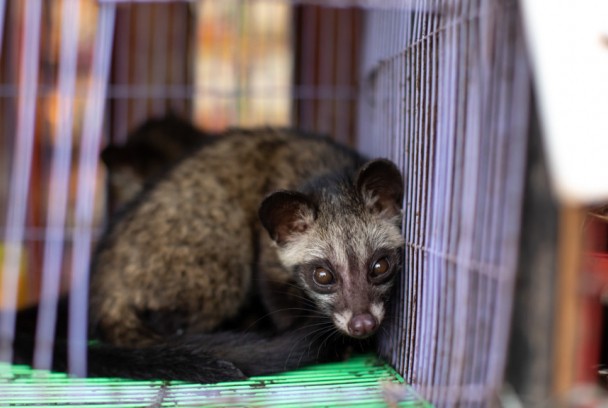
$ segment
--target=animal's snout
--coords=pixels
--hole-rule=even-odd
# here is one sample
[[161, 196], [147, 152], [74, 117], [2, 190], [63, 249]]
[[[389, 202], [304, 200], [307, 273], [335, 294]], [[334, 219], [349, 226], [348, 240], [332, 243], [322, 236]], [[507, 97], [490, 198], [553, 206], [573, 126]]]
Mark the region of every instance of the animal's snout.
[[376, 319], [372, 314], [368, 313], [364, 313], [352, 317], [348, 324], [348, 331], [351, 336], [358, 338], [364, 338], [369, 336], [373, 334], [376, 330], [378, 326], [378, 323]]

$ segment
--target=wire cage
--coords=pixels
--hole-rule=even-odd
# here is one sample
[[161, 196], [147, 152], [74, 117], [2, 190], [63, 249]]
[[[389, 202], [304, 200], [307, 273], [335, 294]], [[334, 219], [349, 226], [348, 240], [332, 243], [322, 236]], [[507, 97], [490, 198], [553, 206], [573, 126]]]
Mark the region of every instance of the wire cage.
[[87, 289], [90, 252], [109, 214], [106, 174], [99, 160], [101, 149], [110, 142], [122, 144], [131, 130], [145, 119], [170, 113], [187, 117], [202, 129], [219, 130], [229, 126], [288, 126], [330, 134], [339, 141], [356, 147], [368, 157], [388, 157], [400, 166], [405, 177], [404, 219], [405, 259], [388, 326], [380, 335], [379, 352], [421, 395], [437, 405], [487, 406], [497, 402], [503, 384], [518, 254], [531, 96], [531, 82], [516, 1], [504, 0], [234, 0], [187, 2], [176, 1], [62, 0], [0, 1], [0, 167], [0, 268], [1, 274], [0, 360], [11, 361], [16, 308], [41, 301], [36, 366], [50, 368], [50, 350], [43, 345], [52, 343], [57, 294], [70, 292], [70, 373], [85, 373]]

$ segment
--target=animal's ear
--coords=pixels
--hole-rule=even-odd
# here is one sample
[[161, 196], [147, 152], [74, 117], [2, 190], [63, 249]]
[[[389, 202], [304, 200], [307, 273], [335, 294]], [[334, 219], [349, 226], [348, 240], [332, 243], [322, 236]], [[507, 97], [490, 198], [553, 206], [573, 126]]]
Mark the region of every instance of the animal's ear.
[[131, 157], [131, 153], [126, 147], [110, 144], [102, 150], [101, 154], [101, 158], [105, 165], [109, 168], [126, 164], [130, 162]]
[[393, 217], [400, 214], [401, 210], [404, 191], [404, 185], [401, 173], [395, 164], [388, 160], [384, 159], [378, 159], [366, 163], [360, 170], [358, 174], [356, 184], [358, 190], [364, 199], [367, 207], [372, 211], [379, 214], [384, 217]]
[[291, 191], [280, 191], [271, 194], [264, 199], [259, 209], [258, 214], [262, 224], [269, 233], [271, 238], [280, 245], [283, 245], [306, 231], [316, 219], [316, 209], [314, 205], [308, 197], [302, 193]]

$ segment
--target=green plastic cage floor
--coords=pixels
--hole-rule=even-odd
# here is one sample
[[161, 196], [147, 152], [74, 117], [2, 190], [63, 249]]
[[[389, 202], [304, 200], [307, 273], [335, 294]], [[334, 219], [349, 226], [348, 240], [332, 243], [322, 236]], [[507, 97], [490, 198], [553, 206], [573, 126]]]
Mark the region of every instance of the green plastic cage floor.
[[416, 394], [391, 367], [370, 356], [358, 356], [344, 362], [317, 365], [271, 376], [253, 377], [246, 381], [231, 382], [209, 385], [205, 385], [176, 382], [169, 384], [159, 381], [135, 381], [120, 379], [71, 378], [62, 373], [55, 373], [23, 366], [0, 363], [0, 406], [55, 407], [59, 406], [80, 407], [102, 406], [107, 407], [140, 407], [145, 406], [162, 407], [185, 406], [226, 407], [240, 406], [253, 407], [257, 406], [306, 407], [360, 406], [371, 407], [397, 406], [402, 407], [432, 407]]

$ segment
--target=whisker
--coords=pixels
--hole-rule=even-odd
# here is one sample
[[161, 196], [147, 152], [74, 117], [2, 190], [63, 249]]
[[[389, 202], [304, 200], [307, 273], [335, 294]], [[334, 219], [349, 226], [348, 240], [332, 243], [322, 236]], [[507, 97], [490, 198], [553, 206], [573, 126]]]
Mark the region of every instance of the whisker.
[[[309, 343], [308, 349], [307, 350], [307, 354], [310, 354], [311, 350], [310, 349], [312, 346], [319, 338], [327, 333], [331, 333], [331, 328], [326, 326], [318, 329], [314, 332], [315, 336]], [[316, 359], [318, 360], [319, 358], [320, 350], [321, 352], [323, 342], [322, 342], [320, 347], [318, 347]], [[299, 365], [303, 356], [301, 356], [299, 361], [298, 364]]]
[[339, 331], [334, 328], [335, 329], [330, 331], [330, 335], [323, 341], [319, 347], [317, 354], [317, 359], [319, 358], [319, 354], [321, 350], [325, 345], [328, 342], [334, 337], [339, 335], [340, 333]]
[[295, 314], [291, 316], [298, 318], [302, 317], [303, 318], [307, 317], [316, 319], [325, 318], [327, 317], [318, 310], [299, 307], [290, 307], [288, 308], [284, 308], [278, 309], [268, 312], [261, 316], [249, 325], [245, 330], [245, 333], [249, 331], [258, 323], [264, 319], [281, 312], [290, 311], [300, 311], [306, 313], [300, 314]]
[[[287, 365], [296, 347], [303, 341], [308, 341], [308, 347], [305, 352], [302, 352], [298, 360], [298, 367], [301, 363], [302, 359], [306, 354], [310, 354], [310, 348], [315, 342], [318, 338], [328, 331], [333, 324], [328, 320], [320, 322], [311, 324], [311, 323], [306, 324], [294, 330], [295, 331], [307, 330], [303, 337], [296, 342], [291, 348], [285, 362], [285, 368]], [[316, 327], [317, 328], [311, 331], [310, 329]], [[308, 340], [311, 336], [312, 336], [312, 339]]]

